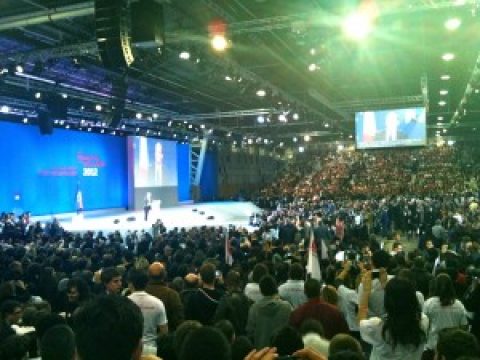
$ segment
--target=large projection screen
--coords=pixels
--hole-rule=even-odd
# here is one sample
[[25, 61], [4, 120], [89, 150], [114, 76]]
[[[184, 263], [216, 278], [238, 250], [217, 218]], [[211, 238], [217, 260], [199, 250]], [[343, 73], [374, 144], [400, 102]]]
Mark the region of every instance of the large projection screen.
[[426, 112], [424, 107], [418, 107], [414, 108], [409, 108], [389, 110], [376, 111], [356, 112], [355, 119], [356, 145], [358, 149], [385, 148], [397, 147], [420, 146], [426, 145]]
[[129, 154], [129, 167], [133, 174], [133, 181], [129, 182], [133, 185], [133, 205], [135, 209], [143, 208], [143, 202], [147, 191], [152, 195], [153, 208], [176, 206], [178, 203], [178, 182], [177, 159], [177, 146], [176, 142], [140, 136], [131, 136], [128, 138]]

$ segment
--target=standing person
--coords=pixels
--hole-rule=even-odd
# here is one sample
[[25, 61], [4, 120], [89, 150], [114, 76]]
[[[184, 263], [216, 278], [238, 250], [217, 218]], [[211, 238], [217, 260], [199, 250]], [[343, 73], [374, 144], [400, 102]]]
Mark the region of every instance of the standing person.
[[433, 296], [424, 303], [423, 311], [430, 321], [430, 324], [426, 348], [431, 351], [432, 355], [436, 347], [438, 339], [438, 335], [441, 330], [446, 328], [461, 327], [467, 327], [468, 323], [465, 309], [462, 303], [458, 299], [457, 301], [453, 283], [449, 275], [445, 274], [439, 274], [434, 281]]
[[358, 318], [359, 320], [360, 334], [363, 340], [373, 346], [370, 360], [381, 360], [385, 359], [394, 360], [421, 360], [426, 340], [426, 331], [428, 327], [428, 318], [422, 314], [413, 286], [408, 280], [394, 278], [387, 282], [386, 273], [381, 273], [382, 283], [386, 283], [384, 300], [386, 316], [382, 318], [374, 317], [367, 319], [369, 297], [372, 286], [372, 273], [369, 271], [364, 274], [362, 282], [364, 291], [360, 299]]
[[256, 349], [260, 349], [269, 345], [271, 336], [274, 331], [287, 325], [292, 309], [291, 305], [286, 301], [282, 300], [278, 295], [277, 283], [271, 275], [265, 275], [260, 281], [260, 288], [263, 298], [255, 303], [250, 307], [246, 329], [247, 333], [254, 343]]
[[101, 281], [104, 287], [105, 293], [108, 295], [116, 295], [121, 293], [122, 287], [122, 279], [121, 275], [116, 268], [112, 267], [102, 269], [100, 276]]
[[147, 192], [145, 195], [144, 200], [144, 220], [147, 221], [148, 219], [148, 215], [151, 209], [152, 203], [152, 201], [151, 192]]
[[149, 280], [146, 288], [146, 292], [162, 301], [165, 307], [170, 330], [173, 331], [180, 325], [184, 318], [184, 308], [179, 295], [178, 292], [167, 286], [167, 271], [162, 263], [158, 262], [155, 262], [150, 265], [148, 270]]
[[205, 325], [212, 325], [215, 314], [220, 300], [224, 293], [215, 287], [216, 271], [215, 265], [210, 263], [204, 263], [201, 267], [199, 273], [200, 273], [201, 287], [194, 292], [188, 299], [188, 301], [185, 305], [185, 318], [189, 320], [196, 320]]
[[148, 354], [157, 355], [157, 338], [168, 333], [168, 326], [165, 308], [163, 302], [154, 296], [148, 294], [145, 290], [149, 279], [146, 271], [139, 270], [132, 268], [128, 275], [128, 285], [132, 293], [128, 298], [134, 302], [140, 309], [142, 313], [144, 321], [143, 328], [143, 335], [142, 339], [143, 343], [143, 354], [147, 355]]

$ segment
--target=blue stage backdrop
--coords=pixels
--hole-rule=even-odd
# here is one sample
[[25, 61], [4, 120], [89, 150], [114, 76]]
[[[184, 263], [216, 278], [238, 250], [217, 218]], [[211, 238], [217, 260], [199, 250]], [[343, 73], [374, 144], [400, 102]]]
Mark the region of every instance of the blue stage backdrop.
[[0, 211], [31, 211], [33, 215], [51, 214], [76, 211], [78, 204], [77, 193], [81, 191], [84, 210], [127, 207], [127, 152], [125, 138], [57, 129], [51, 136], [41, 136], [37, 127], [4, 122], [0, 122], [0, 152], [3, 156], [0, 166]]

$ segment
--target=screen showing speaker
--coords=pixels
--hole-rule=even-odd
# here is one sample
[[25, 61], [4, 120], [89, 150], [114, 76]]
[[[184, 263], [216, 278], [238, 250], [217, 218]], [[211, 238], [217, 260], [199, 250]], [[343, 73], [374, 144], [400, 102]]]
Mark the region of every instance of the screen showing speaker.
[[409, 108], [389, 110], [358, 112], [355, 115], [356, 145], [358, 149], [383, 148], [392, 147], [419, 146], [426, 145], [426, 111], [424, 107], [416, 107], [414, 108]]
[[130, 138], [132, 142], [134, 161], [134, 188], [151, 187], [177, 186], [178, 182], [177, 171], [177, 151], [176, 142], [138, 136]]

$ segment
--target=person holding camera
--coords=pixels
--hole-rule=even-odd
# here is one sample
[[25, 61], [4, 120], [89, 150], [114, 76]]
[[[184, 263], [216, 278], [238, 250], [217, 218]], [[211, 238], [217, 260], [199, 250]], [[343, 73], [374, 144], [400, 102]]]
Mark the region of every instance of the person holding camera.
[[[384, 301], [385, 289], [385, 285], [380, 280], [380, 269], [386, 269], [390, 260], [390, 254], [384, 250], [378, 250], [373, 253], [371, 260], [372, 266], [371, 274], [372, 282], [369, 294], [368, 309], [368, 316], [384, 317], [385, 313]], [[362, 299], [364, 292], [363, 281], [358, 288], [358, 299]], [[385, 270], [386, 281], [385, 283], [394, 277], [392, 275], [388, 275]]]

